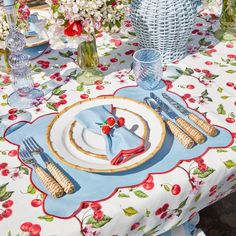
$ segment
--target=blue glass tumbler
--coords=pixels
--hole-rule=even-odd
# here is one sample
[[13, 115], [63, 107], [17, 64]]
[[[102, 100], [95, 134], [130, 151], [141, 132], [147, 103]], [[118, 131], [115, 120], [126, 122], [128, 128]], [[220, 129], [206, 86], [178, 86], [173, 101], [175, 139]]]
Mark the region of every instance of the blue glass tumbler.
[[134, 57], [133, 55], [134, 61], [134, 65], [133, 69], [137, 84], [142, 88], [146, 90], [153, 90], [157, 88], [162, 78], [163, 73], [162, 70], [162, 61], [161, 54], [156, 49], [152, 49], [146, 48], [145, 49], [141, 49], [135, 52]]

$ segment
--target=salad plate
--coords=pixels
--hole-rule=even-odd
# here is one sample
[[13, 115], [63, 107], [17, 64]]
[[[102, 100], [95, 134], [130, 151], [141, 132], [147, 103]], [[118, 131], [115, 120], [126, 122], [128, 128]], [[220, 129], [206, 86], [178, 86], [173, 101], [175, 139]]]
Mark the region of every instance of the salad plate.
[[[76, 148], [78, 151], [88, 155], [88, 157], [93, 157], [102, 159], [107, 160], [106, 150], [106, 146], [105, 141], [102, 136], [94, 133], [82, 127], [79, 122], [75, 121], [70, 125], [69, 134], [69, 138], [72, 145], [71, 149], [72, 148]], [[132, 131], [144, 140], [148, 139], [147, 138], [148, 132], [148, 127], [146, 121], [139, 115], [126, 109], [117, 108], [116, 111], [116, 117], [125, 117], [125, 124], [126, 128]]]
[[[146, 105], [129, 98], [108, 96], [104, 96], [96, 98], [78, 102], [64, 109], [52, 120], [47, 129], [46, 138], [49, 149], [60, 161], [76, 169], [92, 172], [99, 172], [104, 173], [109, 172], [118, 172], [128, 170], [136, 167], [150, 160], [161, 148], [164, 141], [166, 132], [164, 123], [159, 114]], [[110, 161], [105, 158], [105, 149], [102, 136], [98, 137], [94, 134], [89, 133], [89, 131], [84, 131], [75, 120], [75, 116], [82, 111], [93, 107], [112, 105], [117, 111], [117, 115], [122, 114], [127, 121], [127, 127], [137, 133], [141, 137], [145, 138], [145, 150], [143, 153], [136, 156], [126, 162], [116, 166], [111, 164]], [[94, 154], [103, 156], [101, 158], [92, 158]], [[73, 145], [73, 139], [75, 143]]]

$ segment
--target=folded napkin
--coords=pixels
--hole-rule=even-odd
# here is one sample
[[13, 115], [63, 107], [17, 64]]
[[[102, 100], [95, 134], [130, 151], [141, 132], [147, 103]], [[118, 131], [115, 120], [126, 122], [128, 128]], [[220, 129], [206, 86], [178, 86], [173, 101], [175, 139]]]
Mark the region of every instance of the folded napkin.
[[[92, 132], [103, 136], [105, 140], [106, 146], [106, 153], [108, 158], [111, 162], [112, 165], [118, 165], [123, 163], [127, 161], [132, 157], [143, 152], [144, 150], [144, 140], [133, 133], [124, 126], [125, 125], [119, 126], [122, 125], [118, 122], [118, 117], [111, 113], [112, 106], [99, 106], [84, 110], [77, 114], [75, 118], [84, 128], [89, 130]], [[117, 122], [109, 127], [109, 123], [114, 123], [112, 122], [106, 122], [110, 117], [110, 121], [114, 120]]]

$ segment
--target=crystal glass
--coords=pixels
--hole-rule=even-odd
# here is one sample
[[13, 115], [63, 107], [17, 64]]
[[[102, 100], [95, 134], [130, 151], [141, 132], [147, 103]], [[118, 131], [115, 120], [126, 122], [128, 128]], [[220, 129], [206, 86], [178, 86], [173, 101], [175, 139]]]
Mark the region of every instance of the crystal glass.
[[32, 107], [40, 103], [44, 95], [42, 91], [34, 88], [33, 86], [33, 82], [30, 69], [29, 68], [29, 56], [22, 52], [26, 44], [25, 36], [18, 30], [17, 25], [16, 11], [15, 9], [14, 0], [4, 0], [4, 6], [6, 13], [7, 22], [9, 26], [9, 33], [6, 39], [6, 46], [10, 51], [11, 53], [9, 57], [9, 63], [11, 67], [12, 84], [14, 92], [9, 96], [8, 100], [8, 104], [13, 107], [19, 108], [20, 109], [24, 109]]
[[162, 78], [162, 61], [161, 54], [155, 49], [150, 49], [146, 48], [148, 49], [141, 49], [135, 52], [134, 57], [133, 55], [134, 61], [134, 72], [136, 79], [137, 84], [141, 87], [146, 90], [152, 90], [157, 88]]
[[104, 76], [102, 72], [96, 67], [99, 63], [99, 58], [97, 50], [96, 39], [95, 35], [93, 34], [88, 37], [88, 40], [83, 42], [79, 44], [77, 51], [77, 62], [80, 67], [83, 71], [78, 75], [77, 80], [77, 82], [82, 83], [86, 85], [90, 85], [94, 84], [95, 81], [99, 80], [103, 80]]

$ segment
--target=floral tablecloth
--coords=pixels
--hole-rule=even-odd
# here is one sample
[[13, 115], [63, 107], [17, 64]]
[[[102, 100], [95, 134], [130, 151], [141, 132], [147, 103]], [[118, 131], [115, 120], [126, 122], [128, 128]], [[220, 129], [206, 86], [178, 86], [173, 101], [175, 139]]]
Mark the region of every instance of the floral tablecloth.
[[[0, 236], [31, 235], [52, 236], [95, 235], [107, 236], [144, 235], [158, 235], [175, 227], [194, 217], [199, 210], [217, 201], [236, 190], [236, 143], [224, 149], [212, 149], [207, 151], [205, 155], [189, 162], [182, 162], [168, 173], [153, 173], [148, 176], [142, 176], [145, 182], [135, 187], [128, 187], [118, 189], [101, 201], [84, 203], [80, 212], [75, 213], [74, 217], [64, 219], [49, 215], [44, 211], [43, 200], [45, 196], [34, 187], [30, 180], [30, 169], [22, 165], [17, 156], [17, 147], [0, 138]], [[218, 20], [214, 13], [202, 12], [199, 16], [188, 45], [189, 55], [183, 60], [174, 62], [164, 66], [164, 80], [169, 90], [181, 96], [185, 100], [189, 107], [197, 110], [206, 116], [210, 123], [227, 128], [232, 132], [232, 137], [236, 139], [236, 44], [227, 42], [217, 42], [212, 33], [217, 26]], [[106, 34], [97, 34], [97, 41], [99, 46], [100, 62], [99, 67], [106, 75], [104, 81], [97, 81], [92, 87], [77, 83], [72, 77], [79, 71], [75, 63], [76, 52], [70, 49], [55, 51], [48, 48], [44, 54], [31, 63], [35, 85], [48, 92], [48, 84], [54, 83], [65, 83], [62, 87], [55, 89], [46, 95], [44, 101], [38, 106], [28, 110], [32, 116], [32, 120], [49, 113], [60, 111], [65, 107], [77, 101], [101, 95], [112, 94], [119, 88], [135, 84], [133, 74], [129, 73], [133, 55], [139, 44], [132, 32], [131, 23], [127, 19], [126, 23], [126, 34], [122, 34], [110, 36]], [[9, 124], [14, 122], [24, 111], [10, 108], [7, 104], [7, 98], [12, 92], [11, 79], [8, 75], [0, 74], [0, 115], [8, 114]]]

